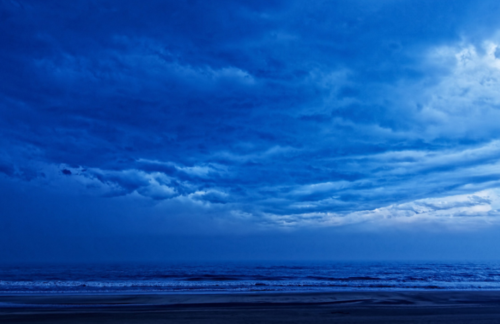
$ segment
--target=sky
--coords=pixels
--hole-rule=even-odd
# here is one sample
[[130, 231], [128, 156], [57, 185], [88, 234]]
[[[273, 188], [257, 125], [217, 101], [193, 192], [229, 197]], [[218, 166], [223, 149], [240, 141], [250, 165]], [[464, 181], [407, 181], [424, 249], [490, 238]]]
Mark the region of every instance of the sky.
[[0, 0], [0, 259], [4, 262], [88, 262], [196, 260], [305, 259], [345, 260], [384, 259], [498, 259], [500, 225], [500, 2], [484, 0], [368, 0], [334, 1], [273, 0], [161, 1], [157, 0], [45, 1]]

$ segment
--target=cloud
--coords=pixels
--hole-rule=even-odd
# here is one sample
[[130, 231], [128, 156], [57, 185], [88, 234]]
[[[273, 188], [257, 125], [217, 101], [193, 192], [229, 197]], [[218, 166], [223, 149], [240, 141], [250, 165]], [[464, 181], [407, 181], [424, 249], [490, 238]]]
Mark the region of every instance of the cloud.
[[[498, 9], [487, 9], [484, 2], [442, 2], [422, 1], [334, 2], [272, 1], [263, 2], [231, 1], [221, 6], [154, 1], [138, 7], [131, 3], [107, 0], [96, 4], [77, 1], [72, 4], [2, 1], [6, 21], [0, 28], [0, 39], [10, 46], [0, 54], [0, 145], [0, 175], [20, 181], [36, 182], [44, 191], [55, 187], [78, 194], [150, 200], [155, 204], [175, 201], [178, 215], [198, 205], [208, 216], [219, 211], [223, 217], [252, 220], [255, 224], [332, 226], [399, 219], [442, 221], [445, 211], [455, 215], [450, 221], [463, 222], [458, 214], [493, 218], [496, 208], [486, 211], [489, 200], [478, 194], [499, 187], [498, 165], [500, 154], [498, 131], [500, 99], [497, 89], [500, 77]], [[433, 199], [458, 196], [461, 202], [436, 203]]]
[[414, 224], [426, 224], [443, 226], [454, 229], [467, 230], [487, 227], [500, 222], [500, 210], [492, 207], [493, 202], [498, 206], [500, 199], [497, 190], [488, 190], [469, 195], [461, 195], [438, 198], [429, 198], [417, 200], [401, 204], [396, 204], [372, 210], [365, 210], [342, 214], [327, 212], [319, 212], [284, 215], [280, 216], [269, 214], [264, 217], [270, 226], [303, 227], [343, 226], [357, 224], [367, 224], [378, 227], [382, 226], [399, 227]]

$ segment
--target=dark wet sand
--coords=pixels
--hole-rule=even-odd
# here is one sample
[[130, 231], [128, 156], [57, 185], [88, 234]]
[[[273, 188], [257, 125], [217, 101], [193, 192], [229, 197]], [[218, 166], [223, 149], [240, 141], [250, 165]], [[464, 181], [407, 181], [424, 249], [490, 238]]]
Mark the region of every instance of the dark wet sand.
[[419, 292], [350, 292], [285, 294], [195, 295], [151, 295], [75, 296], [0, 296], [0, 323], [129, 323], [297, 323], [500, 323], [500, 292], [463, 292], [421, 291]]

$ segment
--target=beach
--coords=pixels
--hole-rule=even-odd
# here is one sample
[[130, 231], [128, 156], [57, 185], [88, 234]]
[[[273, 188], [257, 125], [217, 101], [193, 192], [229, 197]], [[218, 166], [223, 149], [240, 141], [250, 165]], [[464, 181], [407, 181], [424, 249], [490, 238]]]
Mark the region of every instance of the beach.
[[173, 323], [373, 323], [500, 323], [500, 291], [372, 291], [365, 292], [291, 293], [221, 294], [173, 294], [139, 295], [67, 295], [61, 294], [39, 295], [22, 295], [0, 296], [0, 323]]

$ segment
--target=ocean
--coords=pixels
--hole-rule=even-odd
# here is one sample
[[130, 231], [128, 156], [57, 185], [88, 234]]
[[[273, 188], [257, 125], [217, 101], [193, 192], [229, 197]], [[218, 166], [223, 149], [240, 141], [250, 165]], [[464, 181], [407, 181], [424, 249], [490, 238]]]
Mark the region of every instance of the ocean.
[[96, 265], [34, 265], [0, 266], [0, 294], [57, 294], [168, 293], [241, 293], [264, 292], [319, 292], [365, 290], [500, 290], [500, 263], [440, 262], [217, 262], [206, 263], [131, 264]]

